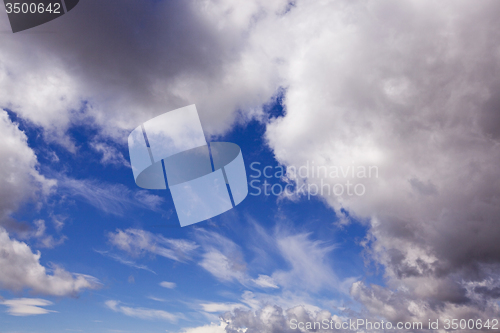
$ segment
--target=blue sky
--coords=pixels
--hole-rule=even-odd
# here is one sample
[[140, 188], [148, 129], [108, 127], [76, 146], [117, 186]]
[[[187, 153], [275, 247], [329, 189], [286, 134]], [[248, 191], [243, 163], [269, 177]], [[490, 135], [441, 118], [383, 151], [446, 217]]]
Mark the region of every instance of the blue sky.
[[[88, 146], [97, 134], [91, 126], [72, 127], [69, 132], [79, 150], [77, 154], [69, 153], [56, 144], [47, 144], [40, 136], [41, 129], [19, 119], [11, 112], [10, 117], [28, 137], [28, 144], [38, 155], [43, 176], [68, 184], [47, 199], [42, 208], [36, 209], [36, 202], [28, 203], [13, 216], [19, 221], [45, 220], [48, 235], [53, 235], [55, 242], [63, 238], [61, 244], [48, 249], [39, 248], [39, 238], [28, 241], [33, 250], [42, 249], [40, 263], [45, 266], [60, 265], [68, 271], [89, 275], [99, 280], [99, 287], [82, 293], [75, 298], [41, 297], [53, 303], [42, 308], [52, 312], [42, 316], [11, 316], [3, 310], [1, 319], [7, 331], [17, 331], [20, 327], [27, 332], [63, 332], [69, 329], [96, 332], [111, 330], [146, 332], [177, 331], [184, 327], [200, 326], [217, 321], [218, 315], [234, 306], [252, 307], [251, 299], [276, 299], [285, 306], [297, 301], [338, 313], [345, 303], [352, 303], [348, 296], [349, 287], [343, 282], [363, 276], [370, 281], [378, 281], [379, 271], [365, 267], [361, 255], [364, 249], [359, 244], [365, 236], [366, 229], [359, 224], [340, 225], [334, 211], [314, 196], [310, 201], [305, 197], [294, 202], [271, 195], [250, 195], [236, 208], [211, 219], [188, 227], [180, 227], [169, 191], [149, 190], [144, 195], [156, 196], [152, 207], [137, 202], [135, 195], [146, 192], [135, 185], [130, 167], [122, 163], [102, 163], [102, 155]], [[250, 169], [250, 163], [259, 162], [254, 168], [272, 167], [277, 169], [279, 165], [263, 139], [265, 123], [253, 121], [247, 124], [235, 126], [233, 130], [213, 141], [234, 142], [242, 148], [248, 179], [265, 180]], [[189, 242], [195, 249], [174, 256], [177, 260], [160, 255], [135, 243], [136, 249], [125, 251], [111, 241], [118, 232], [126, 233], [141, 232], [151, 238], [148, 245], [171, 248], [154, 238], [160, 237]], [[321, 276], [309, 276], [300, 271], [308, 268], [306, 262], [293, 264], [294, 256], [302, 252], [317, 251], [317, 262], [311, 262], [313, 270], [319, 264]], [[120, 307], [164, 311], [172, 314], [172, 318], [139, 318], [121, 313]], [[227, 267], [227, 272], [216, 272], [217, 266], [206, 258], [208, 253], [220, 253], [235, 267]], [[265, 108], [270, 118], [283, 115], [279, 99]], [[33, 297], [29, 292], [4, 292], [0, 295], [5, 299]], [[278, 272], [289, 277], [288, 286], [279, 286], [271, 276]], [[127, 146], [114, 144], [114, 149], [124, 157], [120, 162], [128, 161]], [[266, 275], [272, 287], [260, 286], [253, 281]], [[81, 186], [93, 192], [92, 196], [83, 196]], [[64, 225], [58, 230], [53, 220], [61, 221]], [[171, 282], [170, 288], [162, 287], [160, 282]], [[270, 178], [270, 183], [283, 183], [280, 179]], [[117, 310], [113, 310], [110, 301], [117, 301]], [[279, 248], [279, 241], [286, 243]]]

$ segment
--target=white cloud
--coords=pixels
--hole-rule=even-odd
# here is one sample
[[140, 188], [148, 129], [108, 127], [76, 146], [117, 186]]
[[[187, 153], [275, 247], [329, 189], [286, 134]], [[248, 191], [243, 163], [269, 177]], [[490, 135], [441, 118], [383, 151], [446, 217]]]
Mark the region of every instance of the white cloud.
[[94, 150], [102, 154], [101, 163], [104, 164], [108, 164], [121, 166], [130, 167], [130, 163], [124, 158], [123, 154], [114, 147], [110, 145], [103, 142], [91, 142], [90, 145]]
[[127, 229], [124, 231], [117, 229], [117, 231], [108, 233], [108, 237], [111, 244], [133, 256], [141, 256], [146, 253], [150, 253], [162, 256], [176, 261], [183, 262], [190, 260], [194, 252], [198, 247], [198, 245], [191, 241], [180, 239], [169, 239], [160, 235], [156, 235], [146, 231], [138, 229]]
[[47, 269], [40, 264], [41, 253], [34, 254], [26, 243], [21, 242], [11, 239], [5, 229], [0, 228], [0, 252], [3, 254], [0, 258], [0, 287], [15, 291], [19, 291], [27, 288], [37, 293], [59, 296], [73, 296], [85, 289], [92, 289], [96, 288], [100, 285], [95, 278], [80, 274], [72, 274], [59, 267], [54, 267], [54, 271], [52, 275], [47, 274]]
[[162, 281], [159, 285], [165, 288], [172, 289], [174, 289], [176, 286], [176, 284], [172, 282]]
[[147, 298], [151, 299], [152, 300], [160, 302], [164, 302], [166, 301], [165, 299], [153, 296], [148, 296]]
[[20, 299], [15, 299], [0, 301], [0, 303], [9, 307], [7, 311], [10, 315], [17, 316], [25, 316], [45, 314], [57, 311], [48, 310], [42, 307], [47, 306], [54, 304], [51, 302], [43, 299], [25, 298], [18, 298]]
[[[500, 245], [496, 240], [500, 234], [498, 223], [500, 212], [500, 159], [499, 84], [500, 60], [497, 13], [500, 7], [493, 1], [482, 2], [480, 6], [470, 1], [455, 2], [411, 1], [404, 2], [388, 0], [361, 2], [342, 1], [326, 2], [301, 2], [279, 21], [269, 16], [254, 27], [248, 51], [257, 46], [271, 57], [283, 59], [281, 71], [287, 88], [284, 100], [285, 116], [272, 121], [267, 125], [266, 136], [278, 162], [290, 166], [312, 165], [329, 167], [377, 166], [379, 177], [361, 179], [352, 176], [333, 178], [308, 177], [307, 183], [321, 187], [322, 181], [331, 187], [336, 184], [359, 183], [365, 185], [366, 193], [361, 196], [324, 194], [321, 198], [340, 215], [343, 208], [352, 218], [367, 222], [369, 230], [365, 246], [372, 259], [384, 266], [389, 290], [408, 290], [407, 294], [396, 293], [408, 302], [423, 302], [422, 306], [432, 309], [442, 307], [454, 311], [475, 299], [475, 308], [495, 309], [495, 303], [482, 293], [478, 303], [474, 292], [467, 291], [467, 283], [478, 282], [497, 275], [500, 269]], [[406, 310], [396, 305], [397, 311], [404, 315]], [[304, 273], [302, 279], [310, 280]], [[366, 305], [373, 310], [378, 307]]]
[[266, 288], [279, 288], [273, 278], [269, 276], [259, 274], [258, 278], [253, 280], [251, 280], [261, 287]]
[[228, 282], [231, 281], [238, 281], [244, 285], [249, 278], [247, 274], [247, 266], [241, 248], [231, 240], [217, 233], [199, 229], [196, 234], [196, 238], [200, 243], [205, 252], [202, 255], [202, 259], [198, 264], [217, 278], [217, 279]]
[[309, 234], [298, 234], [287, 236], [277, 236], [277, 242], [280, 252], [283, 257], [290, 265], [291, 269], [287, 271], [279, 270], [272, 274], [272, 278], [285, 288], [299, 288], [312, 291], [318, 291], [322, 289], [328, 289], [337, 288], [339, 282], [337, 277], [332, 268], [332, 264], [328, 258], [329, 253], [336, 247], [320, 241], [315, 241], [311, 239]]
[[44, 232], [46, 232], [46, 228], [45, 221], [40, 219], [39, 220], [35, 220], [34, 223], [35, 224], [37, 228], [34, 232], [33, 238], [34, 237], [38, 239], [38, 246], [45, 248], [53, 248], [59, 245], [63, 244], [67, 237], [63, 235], [57, 240], [52, 235], [48, 235]]
[[201, 306], [203, 311], [212, 313], [215, 312], [220, 313], [230, 311], [232, 311], [238, 308], [247, 309], [249, 309], [244, 304], [238, 303], [217, 303], [214, 302], [210, 303], [203, 303], [199, 305]]
[[151, 309], [147, 308], [134, 308], [121, 305], [119, 301], [113, 300], [109, 300], [104, 303], [108, 308], [116, 312], [118, 312], [130, 317], [132, 317], [151, 320], [155, 319], [166, 320], [175, 323], [181, 316], [177, 314], [173, 314], [162, 310]]
[[226, 329], [227, 324], [223, 322], [219, 324], [211, 323], [211, 324], [199, 327], [190, 328], [186, 328], [179, 332], [182, 333], [226, 333], [225, 327]]
[[0, 109], [0, 140], [2, 143], [0, 149], [0, 223], [4, 223], [8, 219], [8, 215], [18, 209], [19, 205], [27, 200], [37, 198], [37, 195], [44, 195], [49, 194], [57, 182], [54, 180], [47, 179], [38, 172], [37, 167], [38, 164], [36, 156], [31, 148], [27, 145], [27, 138], [24, 132], [20, 131], [17, 125], [11, 122], [6, 112]]
[[138, 264], [134, 261], [127, 259], [126, 259], [121, 256], [111, 252], [107, 251], [93, 250], [96, 252], [106, 257], [108, 257], [120, 263], [131, 267], [148, 271], [153, 273], [156, 274], [156, 272], [150, 269], [148, 266], [144, 265]]
[[230, 281], [235, 280], [243, 283], [246, 278], [246, 270], [244, 265], [243, 265], [235, 258], [228, 257], [216, 250], [213, 250], [202, 254], [202, 261], [198, 264], [217, 278], [224, 281]]
[[64, 176], [59, 179], [59, 191], [84, 200], [93, 206], [107, 213], [117, 215], [123, 215], [128, 210], [130, 206], [140, 207], [156, 211], [160, 210], [160, 204], [163, 203], [163, 199], [157, 195], [149, 194], [144, 191], [133, 192], [123, 185], [119, 184], [104, 183], [96, 180], [86, 179], [80, 180]]

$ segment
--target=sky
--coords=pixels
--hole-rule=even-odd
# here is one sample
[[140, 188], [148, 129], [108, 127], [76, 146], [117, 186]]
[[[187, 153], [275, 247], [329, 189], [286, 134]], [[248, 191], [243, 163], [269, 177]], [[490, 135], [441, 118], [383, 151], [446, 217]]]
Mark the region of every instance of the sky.
[[[361, 0], [304, 1], [154, 0], [82, 0], [71, 12], [40, 26], [13, 34], [6, 14], [0, 13], [0, 304], [0, 332], [88, 332], [263, 333], [363, 331], [349, 328], [299, 329], [290, 323], [324, 321], [339, 323], [358, 318], [396, 323], [439, 321], [443, 333], [446, 319], [498, 320], [500, 292], [500, 167], [500, 5], [499, 1]], [[207, 142], [233, 142], [241, 148], [249, 187], [248, 197], [233, 209], [202, 222], [181, 228], [170, 190], [146, 190], [135, 185], [126, 138], [135, 127], [160, 114], [195, 103]]]

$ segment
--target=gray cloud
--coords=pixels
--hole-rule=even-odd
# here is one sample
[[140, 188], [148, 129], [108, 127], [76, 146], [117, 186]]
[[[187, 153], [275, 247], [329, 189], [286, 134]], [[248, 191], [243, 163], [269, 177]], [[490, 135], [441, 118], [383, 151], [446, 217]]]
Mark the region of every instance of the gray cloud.
[[[267, 124], [266, 138], [278, 161], [286, 165], [303, 165], [312, 160], [318, 165], [377, 165], [381, 177], [364, 179], [365, 196], [324, 196], [325, 201], [338, 212], [344, 208], [353, 217], [367, 221], [370, 230], [365, 243], [367, 253], [384, 268], [388, 288], [354, 285], [350, 293], [372, 311], [395, 308], [379, 314], [386, 316], [434, 316], [438, 314], [484, 315], [497, 309], [485, 296], [487, 290], [495, 291], [500, 265], [500, 231], [499, 123], [498, 119], [500, 54], [499, 1], [379, 1], [298, 2], [285, 14], [286, 1], [249, 1], [246, 6], [232, 5], [230, 1], [153, 2], [145, 4], [128, 1], [87, 1], [67, 15], [42, 27], [58, 33], [3, 35], [0, 59], [0, 107], [7, 108], [45, 128], [47, 136], [73, 150], [77, 149], [63, 138], [67, 127], [76, 122], [92, 121], [102, 126], [101, 131], [117, 138], [143, 120], [179, 106], [197, 103], [207, 134], [222, 133], [235, 118], [239, 108], [243, 119], [259, 116], [260, 105], [269, 99], [280, 85], [288, 87], [284, 101], [286, 115]], [[5, 209], [13, 211], [27, 194], [17, 191]], [[35, 169], [35, 157], [27, 150], [27, 174]], [[414, 312], [406, 308], [415, 303]], [[7, 27], [4, 17], [0, 26]]]
[[[368, 220], [370, 230], [366, 240], [366, 250], [373, 260], [383, 265], [388, 286], [386, 293], [397, 290], [391, 298], [402, 304], [391, 304], [377, 287], [355, 288], [354, 296], [375, 313], [385, 305], [394, 307], [395, 315], [418, 316], [418, 311], [408, 314], [405, 309], [413, 301], [435, 311], [425, 312], [428, 316], [445, 311], [456, 314], [462, 309], [478, 314], [495, 310], [496, 305], [475, 294], [484, 294], [484, 288], [470, 289], [468, 283], [483, 284], [496, 277], [500, 266], [499, 235], [499, 161], [496, 115], [500, 64], [499, 23], [494, 19], [500, 12], [499, 2], [485, 1], [480, 4], [470, 1], [450, 2], [413, 1], [339, 2], [329, 4], [301, 3], [281, 22], [268, 22], [277, 34], [287, 32], [290, 38], [301, 42], [286, 49], [288, 64], [288, 88], [284, 103], [286, 115], [271, 122], [267, 128], [267, 139], [282, 164], [299, 166], [311, 161], [323, 166], [377, 165], [380, 178], [357, 179], [349, 175], [345, 180], [364, 184], [367, 193], [362, 196], [323, 196], [338, 213], [342, 208], [361, 220]], [[274, 36], [260, 36], [266, 50], [276, 50]], [[340, 179], [322, 179], [333, 186]], [[320, 184], [320, 179], [309, 178], [308, 183]]]
[[[255, 58], [244, 53], [247, 46], [248, 31], [258, 18], [258, 13], [269, 11], [273, 16], [286, 6], [286, 1], [272, 1], [265, 4], [252, 3], [242, 7], [226, 1], [216, 4], [193, 0], [180, 2], [160, 1], [137, 2], [131, 1], [113, 0], [104, 2], [88, 1], [79, 5], [77, 11], [32, 30], [13, 35], [2, 35], [1, 67], [0, 84], [6, 88], [0, 93], [0, 107], [7, 107], [46, 129], [46, 135], [74, 151], [75, 147], [64, 138], [64, 130], [76, 122], [93, 121], [101, 125], [106, 133], [118, 137], [123, 137], [123, 129], [129, 130], [145, 120], [178, 107], [197, 103], [206, 133], [222, 133], [235, 119], [235, 110], [240, 108], [250, 114], [275, 93], [277, 79], [274, 71], [262, 70], [272, 64], [264, 57]], [[7, 17], [1, 16], [0, 27], [8, 27]], [[37, 31], [47, 31], [52, 33], [31, 33]]]

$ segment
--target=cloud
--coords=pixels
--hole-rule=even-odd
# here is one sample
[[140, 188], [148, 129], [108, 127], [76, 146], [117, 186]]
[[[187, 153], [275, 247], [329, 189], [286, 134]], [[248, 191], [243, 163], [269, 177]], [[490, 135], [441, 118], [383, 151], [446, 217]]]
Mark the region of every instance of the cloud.
[[9, 215], [18, 209], [21, 204], [29, 200], [41, 199], [52, 191], [57, 182], [54, 180], [47, 179], [37, 171], [38, 163], [36, 156], [32, 149], [28, 146], [26, 134], [18, 129], [17, 124], [11, 122], [7, 114], [4, 110], [0, 109], [0, 140], [2, 144], [0, 148], [0, 225], [7, 226], [11, 228], [21, 227], [14, 222], [11, 222]]
[[165, 320], [175, 323], [181, 316], [177, 314], [173, 314], [162, 310], [151, 309], [145, 308], [133, 308], [121, 305], [119, 301], [113, 300], [109, 300], [104, 303], [107, 307], [115, 312], [121, 313], [127, 316], [132, 317], [143, 319], [152, 320], [156, 319]]
[[[240, 309], [235, 310], [234, 313], [228, 312], [222, 316], [222, 320], [226, 325], [226, 332], [239, 332], [243, 331], [252, 332], [281, 332], [279, 333], [297, 332], [298, 330], [293, 328], [292, 321], [307, 323], [308, 322], [312, 323], [316, 322], [341, 323], [343, 318], [324, 310], [311, 311], [301, 306], [290, 308], [284, 311], [281, 307], [274, 305], [267, 305], [256, 311]], [[351, 332], [350, 330], [342, 329], [325, 329], [321, 325], [319, 329], [309, 330], [302, 330], [305, 332]]]
[[172, 289], [174, 289], [176, 286], [176, 284], [172, 282], [162, 281], [159, 285], [165, 288]]
[[[169, 110], [194, 103], [203, 111], [202, 122], [207, 133], [219, 133], [227, 129], [237, 116], [236, 110], [245, 110], [245, 117], [259, 113], [259, 106], [274, 94], [279, 79], [272, 67], [277, 65], [263, 53], [247, 54], [246, 50], [249, 30], [264, 13], [279, 17], [288, 4], [287, 0], [255, 2], [242, 6], [226, 1], [202, 5], [198, 0], [186, 1], [181, 3], [159, 2], [140, 4], [127, 0], [113, 0], [104, 4], [94, 0], [80, 7], [72, 20], [53, 21], [35, 30], [54, 29], [58, 34], [45, 34], [39, 38], [28, 36], [22, 40], [10, 36], [5, 38], [0, 56], [2, 63], [0, 70], [0, 107], [6, 107], [46, 129], [44, 135], [75, 151], [75, 147], [65, 136], [66, 128], [82, 122], [95, 122], [107, 133], [119, 138], [124, 130], [130, 130], [145, 120]], [[7, 17], [1, 17], [0, 26], [8, 28]], [[120, 15], [116, 15], [116, 7], [124, 8]], [[89, 20], [96, 22], [92, 27], [88, 27]], [[140, 17], [148, 17], [146, 24]], [[116, 29], [105, 29], [111, 25]], [[78, 42], [73, 38], [79, 35]]]
[[[352, 219], [367, 223], [369, 230], [365, 243], [366, 254], [384, 269], [388, 294], [401, 298], [401, 304], [419, 304], [423, 308], [448, 310], [447, 315], [455, 317], [463, 308], [493, 310], [497, 305], [467, 286], [471, 283], [484, 284], [497, 276], [500, 269], [499, 242], [500, 192], [498, 98], [499, 92], [499, 22], [494, 19], [500, 11], [497, 1], [486, 1], [477, 7], [472, 2], [394, 1], [374, 2], [300, 2], [278, 21], [269, 16], [255, 26], [250, 43], [257, 45], [271, 57], [283, 59], [282, 75], [287, 88], [283, 102], [285, 114], [268, 122], [266, 132], [267, 141], [279, 163], [289, 167], [309, 165], [344, 168], [377, 166], [378, 177], [361, 178], [348, 172], [345, 177], [309, 177], [303, 181], [318, 188], [350, 183], [364, 185], [364, 195], [348, 194], [346, 189], [341, 196], [325, 193], [319, 198], [341, 215], [344, 209]], [[371, 298], [361, 296], [366, 289], [366, 294], [382, 295], [382, 290], [357, 287], [355, 296], [373, 311], [386, 308]], [[408, 314], [404, 307], [385, 301], [403, 317]]]
[[202, 255], [202, 259], [198, 264], [218, 279], [222, 281], [238, 281], [244, 285], [249, 278], [247, 274], [247, 266], [241, 248], [231, 240], [217, 233], [207, 231], [202, 229], [198, 229], [196, 235], [197, 240], [200, 242], [202, 247], [205, 252]]
[[248, 308], [244, 305], [240, 303], [217, 303], [211, 302], [213, 303], [203, 303], [199, 305], [202, 307], [203, 311], [212, 313], [215, 312], [219, 313], [223, 312], [232, 311], [238, 308], [246, 309]]
[[116, 232], [112, 232], [108, 233], [108, 238], [111, 244], [133, 256], [138, 257], [148, 253], [159, 255], [180, 262], [185, 262], [190, 260], [194, 252], [198, 247], [196, 243], [188, 240], [178, 239], [169, 239], [160, 235], [156, 235], [144, 230], [136, 229], [127, 229], [123, 231], [117, 228]]
[[198, 264], [217, 278], [223, 281], [230, 281], [234, 280], [242, 282], [246, 279], [246, 273], [245, 266], [241, 265], [235, 258], [228, 257], [216, 250], [212, 250], [214, 251], [207, 252], [202, 255], [202, 261]]
[[161, 302], [165, 302], [167, 300], [157, 297], [153, 296], [149, 296], [146, 298], [148, 298], [155, 301]]
[[17, 299], [14, 299], [2, 301], [0, 303], [9, 307], [7, 311], [10, 315], [17, 316], [25, 316], [45, 314], [52, 312], [58, 312], [56, 311], [48, 310], [41, 307], [52, 305], [53, 303], [49, 301], [43, 299], [25, 298], [21, 298]]
[[285, 236], [278, 234], [277, 242], [280, 253], [292, 268], [288, 271], [282, 270], [278, 270], [272, 274], [272, 279], [285, 288], [295, 288], [299, 287], [304, 290], [317, 291], [324, 289], [331, 289], [338, 285], [338, 279], [332, 268], [332, 264], [328, 259], [328, 254], [336, 247], [333, 245], [328, 245], [323, 242], [310, 239], [310, 234], [298, 234]]
[[266, 288], [279, 288], [273, 278], [269, 276], [259, 274], [258, 278], [254, 280], [251, 280], [261, 287]]
[[[34, 223], [35, 224], [37, 228], [34, 232], [33, 237], [37, 238], [38, 240], [38, 246], [45, 248], [53, 248], [64, 243], [67, 238], [67, 237], [63, 235], [64, 236], [59, 237], [59, 240], [55, 240], [55, 238], [51, 235], [46, 235], [45, 230], [46, 232], [46, 228], [45, 221], [40, 219], [39, 220], [35, 220]], [[57, 229], [57, 224], [56, 227]]]
[[124, 158], [123, 154], [114, 147], [110, 145], [103, 142], [91, 142], [90, 145], [96, 152], [102, 154], [101, 163], [104, 164], [108, 164], [120, 166], [124, 166], [130, 168], [130, 163]]
[[131, 260], [123, 258], [122, 256], [107, 251], [93, 250], [96, 252], [104, 256], [112, 259], [120, 263], [131, 267], [148, 271], [153, 273], [156, 274], [156, 272], [150, 269], [148, 266], [139, 264]]
[[72, 196], [82, 199], [96, 208], [110, 214], [119, 215], [123, 215], [132, 206], [144, 208], [156, 211], [160, 210], [160, 205], [164, 202], [161, 197], [142, 191], [133, 192], [122, 184], [112, 184], [90, 179], [75, 179], [64, 176], [59, 179], [59, 193], [66, 193]]
[[225, 329], [227, 325], [226, 323], [222, 322], [219, 324], [211, 323], [211, 324], [199, 327], [190, 328], [186, 328], [181, 331], [180, 333], [224, 333], [228, 332]]
[[85, 289], [95, 289], [100, 285], [96, 279], [90, 276], [79, 274], [73, 274], [66, 271], [62, 268], [54, 266], [54, 271], [52, 275], [47, 274], [47, 269], [40, 264], [41, 253], [34, 254], [26, 243], [21, 242], [11, 239], [5, 229], [0, 228], [0, 255], [0, 287], [15, 291], [19, 291], [27, 288], [36, 293], [59, 296], [75, 296]]

